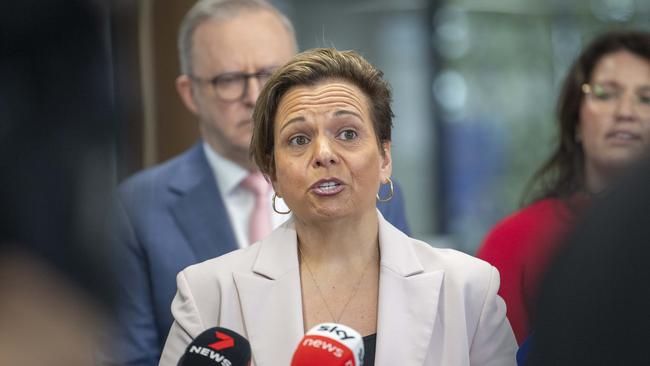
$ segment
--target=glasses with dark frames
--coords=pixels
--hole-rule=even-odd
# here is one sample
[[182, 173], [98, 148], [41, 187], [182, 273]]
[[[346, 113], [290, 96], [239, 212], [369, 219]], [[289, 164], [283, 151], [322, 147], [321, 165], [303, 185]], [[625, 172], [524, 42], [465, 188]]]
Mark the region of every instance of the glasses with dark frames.
[[219, 98], [225, 101], [234, 101], [242, 99], [246, 95], [248, 87], [248, 79], [255, 78], [259, 83], [261, 87], [266, 83], [277, 67], [267, 67], [252, 73], [238, 72], [229, 72], [220, 74], [212, 78], [202, 78], [191, 74], [190, 77], [193, 81], [203, 83], [209, 83], [213, 88], [218, 98]]

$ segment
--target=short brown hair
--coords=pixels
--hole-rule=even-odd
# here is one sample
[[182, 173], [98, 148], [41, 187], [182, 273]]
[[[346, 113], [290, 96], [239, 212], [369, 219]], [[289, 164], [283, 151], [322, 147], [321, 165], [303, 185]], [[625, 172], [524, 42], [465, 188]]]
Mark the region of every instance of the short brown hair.
[[356, 86], [366, 95], [370, 104], [370, 112], [378, 144], [383, 154], [382, 143], [391, 141], [392, 120], [394, 116], [391, 107], [392, 98], [389, 85], [383, 78], [383, 72], [377, 69], [357, 53], [353, 51], [341, 51], [331, 48], [316, 48], [298, 54], [288, 63], [273, 74], [260, 93], [253, 113], [254, 127], [251, 143], [250, 152], [252, 157], [263, 173], [273, 177], [275, 172], [274, 159], [274, 126], [277, 110], [282, 97], [293, 87], [314, 85], [325, 79], [335, 79], [347, 81]]

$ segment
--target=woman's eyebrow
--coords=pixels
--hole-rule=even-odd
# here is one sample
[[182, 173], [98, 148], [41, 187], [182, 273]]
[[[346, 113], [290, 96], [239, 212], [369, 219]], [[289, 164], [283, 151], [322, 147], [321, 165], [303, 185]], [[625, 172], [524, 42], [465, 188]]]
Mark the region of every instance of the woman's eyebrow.
[[347, 110], [339, 110], [334, 113], [334, 117], [338, 117], [346, 115], [352, 115], [360, 119], [362, 119], [361, 115], [353, 111]]
[[601, 86], [616, 87], [621, 87], [622, 85], [615, 80], [607, 79], [606, 79], [602, 81], [594, 81], [593, 84], [596, 84]]
[[285, 123], [281, 128], [279, 132], [281, 133], [286, 127], [294, 123], [301, 122], [305, 122], [305, 118], [301, 116], [296, 117], [292, 118]]

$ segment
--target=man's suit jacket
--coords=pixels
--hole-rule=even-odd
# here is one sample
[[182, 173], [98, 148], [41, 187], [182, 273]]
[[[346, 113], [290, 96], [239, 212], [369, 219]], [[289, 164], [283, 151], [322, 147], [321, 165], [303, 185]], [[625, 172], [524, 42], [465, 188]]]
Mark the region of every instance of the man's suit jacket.
[[[515, 365], [516, 341], [506, 317], [505, 304], [497, 294], [500, 279], [497, 270], [486, 262], [450, 249], [437, 249], [407, 236], [392, 226], [379, 215], [380, 268], [376, 351], [375, 366], [466, 365], [500, 366]], [[177, 276], [178, 291], [171, 307], [175, 320], [168, 337], [161, 360], [160, 366], [175, 366], [190, 341], [207, 328], [221, 326], [238, 332], [250, 341], [254, 361], [257, 366], [287, 366], [304, 332], [297, 241], [293, 220], [289, 220], [260, 242], [254, 245], [187, 268]]]
[[[205, 156], [201, 141], [183, 154], [165, 163], [137, 174], [120, 185], [115, 209], [116, 263], [118, 270], [118, 299], [119, 323], [113, 352], [108, 357], [110, 361], [125, 365], [156, 365], [173, 320], [170, 308], [176, 290], [175, 277], [183, 268], [229, 252], [239, 248], [212, 170]], [[390, 221], [402, 230], [408, 232], [401, 194], [397, 189], [393, 199], [387, 203], [377, 205]]]

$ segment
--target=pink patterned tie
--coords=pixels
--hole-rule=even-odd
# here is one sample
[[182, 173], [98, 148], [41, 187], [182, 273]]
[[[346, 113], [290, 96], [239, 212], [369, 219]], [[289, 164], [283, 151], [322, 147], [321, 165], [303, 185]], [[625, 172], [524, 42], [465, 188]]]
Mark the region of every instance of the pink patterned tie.
[[259, 172], [248, 175], [242, 182], [241, 186], [250, 191], [255, 195], [255, 204], [249, 220], [249, 241], [251, 244], [258, 241], [270, 233], [272, 229], [269, 197], [269, 193], [271, 186], [260, 172]]

